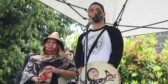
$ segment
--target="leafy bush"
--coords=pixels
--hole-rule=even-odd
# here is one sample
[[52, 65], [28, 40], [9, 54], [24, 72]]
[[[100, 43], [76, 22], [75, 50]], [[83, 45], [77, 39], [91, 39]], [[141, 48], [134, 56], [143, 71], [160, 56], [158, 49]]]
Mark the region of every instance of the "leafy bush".
[[120, 64], [119, 69], [119, 71], [122, 81], [123, 84], [167, 84], [168, 70], [168, 60], [167, 62], [168, 56], [168, 41], [166, 41], [165, 46], [165, 47], [160, 54], [157, 53], [155, 47], [154, 47], [156, 43], [157, 45], [158, 40], [154, 37], [154, 34], [148, 34], [150, 35], [145, 35], [137, 36], [136, 38], [132, 37], [128, 39], [126, 38], [124, 38], [124, 48], [123, 57]]

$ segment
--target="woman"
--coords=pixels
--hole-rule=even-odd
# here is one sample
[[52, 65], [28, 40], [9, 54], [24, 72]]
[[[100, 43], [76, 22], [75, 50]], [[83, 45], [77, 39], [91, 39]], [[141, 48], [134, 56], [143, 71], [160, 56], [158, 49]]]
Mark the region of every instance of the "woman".
[[71, 63], [74, 63], [74, 51], [68, 48], [66, 48], [65, 51], [65, 57], [67, 57]]
[[[74, 51], [72, 49], [66, 48], [65, 51], [65, 57], [67, 57], [70, 63], [74, 64], [75, 66], [74, 59]], [[68, 84], [76, 84], [76, 80], [74, 79], [70, 80], [69, 79]]]
[[74, 79], [76, 76], [76, 69], [74, 65], [68, 62], [68, 61], [64, 56], [64, 46], [62, 42], [59, 37], [59, 34], [57, 32], [53, 32], [51, 35], [45, 38], [44, 39], [42, 42], [43, 47], [43, 51], [44, 51], [42, 55], [32, 56], [29, 60], [29, 61], [22, 74], [23, 75], [21, 80], [20, 84], [33, 84], [31, 83], [40, 84], [44, 83], [47, 84], [66, 84], [68, 79]]

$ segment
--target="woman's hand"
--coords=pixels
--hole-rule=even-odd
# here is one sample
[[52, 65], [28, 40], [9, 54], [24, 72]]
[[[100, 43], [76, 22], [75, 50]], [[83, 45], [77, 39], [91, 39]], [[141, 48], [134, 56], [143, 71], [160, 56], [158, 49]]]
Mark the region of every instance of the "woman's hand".
[[78, 67], [78, 73], [81, 74], [82, 68], [84, 67], [80, 67], [79, 69]]
[[30, 79], [36, 83], [34, 84], [40, 84], [39, 78], [37, 77], [33, 77]]
[[49, 72], [51, 72], [57, 74], [61, 74], [61, 69], [55, 68], [57, 67], [50, 66], [46, 66], [45, 69], [46, 70]]
[[61, 75], [63, 77], [67, 79], [67, 80], [72, 79], [74, 79], [76, 76], [76, 72], [74, 71], [67, 70], [61, 69], [51, 66], [46, 66], [45, 69], [46, 69], [50, 72]]

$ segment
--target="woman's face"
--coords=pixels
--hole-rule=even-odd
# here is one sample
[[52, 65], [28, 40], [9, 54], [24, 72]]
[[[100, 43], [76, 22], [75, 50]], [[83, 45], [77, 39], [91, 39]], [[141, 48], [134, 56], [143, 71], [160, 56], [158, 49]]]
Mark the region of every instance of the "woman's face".
[[58, 52], [58, 46], [56, 42], [56, 40], [52, 39], [48, 39], [45, 44], [44, 46], [45, 50], [46, 53], [51, 55], [52, 54], [57, 54]]
[[73, 59], [73, 55], [74, 55], [71, 51], [70, 53], [67, 49], [67, 51], [65, 51], [65, 55], [68, 59], [72, 61]]

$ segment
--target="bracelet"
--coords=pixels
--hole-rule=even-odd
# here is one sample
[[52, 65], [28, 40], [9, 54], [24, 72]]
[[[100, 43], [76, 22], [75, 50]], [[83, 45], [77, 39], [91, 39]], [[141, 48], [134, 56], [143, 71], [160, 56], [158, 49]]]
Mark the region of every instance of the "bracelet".
[[75, 71], [77, 75], [78, 76], [79, 76], [79, 72], [77, 71]]
[[61, 75], [62, 69], [59, 69], [58, 72], [59, 75]]

